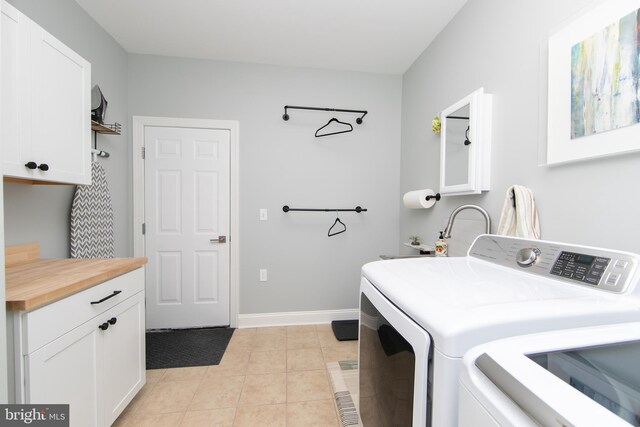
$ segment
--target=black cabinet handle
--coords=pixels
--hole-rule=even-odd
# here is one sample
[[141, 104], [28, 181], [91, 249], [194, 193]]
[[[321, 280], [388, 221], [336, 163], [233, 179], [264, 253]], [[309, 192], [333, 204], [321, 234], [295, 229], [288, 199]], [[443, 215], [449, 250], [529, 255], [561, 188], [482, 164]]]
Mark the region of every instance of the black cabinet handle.
[[112, 317], [112, 318], [108, 320], [108, 322], [111, 326], [112, 325], [116, 324], [117, 320], [117, 318], [116, 317]]
[[48, 165], [43, 163], [38, 166], [38, 170], [39, 169], [43, 171], [47, 171], [49, 170], [49, 166]]
[[100, 325], [99, 324], [99, 329], [103, 330], [104, 331], [108, 329], [109, 327], [109, 323], [106, 322], [104, 323]]
[[31, 170], [33, 170], [37, 168], [37, 163], [31, 161], [27, 163], [26, 162], [25, 167], [26, 167]]
[[116, 290], [118, 291], [113, 291], [113, 293], [112, 294], [97, 301], [95, 301], [91, 302], [92, 305], [97, 304], [99, 304], [121, 293], [122, 291], [120, 290]]

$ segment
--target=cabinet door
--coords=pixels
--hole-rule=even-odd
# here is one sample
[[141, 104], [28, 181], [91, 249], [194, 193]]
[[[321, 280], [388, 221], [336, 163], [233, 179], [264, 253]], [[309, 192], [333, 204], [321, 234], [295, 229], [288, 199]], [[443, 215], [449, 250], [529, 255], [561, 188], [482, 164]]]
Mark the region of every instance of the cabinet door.
[[33, 22], [31, 26], [32, 83], [32, 103], [31, 108], [33, 120], [32, 133], [31, 155], [38, 166], [47, 165], [48, 171], [40, 167], [34, 171], [34, 179], [68, 183], [87, 184], [91, 183], [90, 170], [90, 64], [85, 60]]
[[98, 317], [103, 321], [112, 323], [102, 335], [104, 342], [104, 396], [102, 400], [106, 406], [105, 411], [105, 422], [109, 426], [120, 414], [142, 387], [145, 381], [145, 331], [144, 292], [140, 292]]
[[31, 178], [32, 171], [25, 167], [30, 152], [31, 132], [31, 119], [28, 109], [30, 96], [29, 72], [30, 68], [29, 39], [29, 20], [21, 13], [3, 0], [0, 6], [1, 10], [0, 61], [0, 140], [2, 151], [3, 174], [10, 176]]
[[92, 320], [85, 323], [59, 338], [25, 357], [25, 391], [26, 403], [53, 404], [70, 404], [70, 425], [79, 427], [102, 426], [103, 420], [99, 404], [100, 399], [102, 350], [101, 340], [103, 331], [98, 329], [96, 322]]

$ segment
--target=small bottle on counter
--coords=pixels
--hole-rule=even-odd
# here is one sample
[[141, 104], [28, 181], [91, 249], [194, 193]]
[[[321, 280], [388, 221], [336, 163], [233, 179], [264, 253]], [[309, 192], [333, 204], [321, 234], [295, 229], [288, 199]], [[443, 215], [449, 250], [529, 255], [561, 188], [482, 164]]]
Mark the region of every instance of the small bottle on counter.
[[435, 256], [438, 257], [447, 257], [448, 255], [448, 245], [443, 236], [443, 232], [441, 230], [440, 233], [439, 238], [435, 243]]

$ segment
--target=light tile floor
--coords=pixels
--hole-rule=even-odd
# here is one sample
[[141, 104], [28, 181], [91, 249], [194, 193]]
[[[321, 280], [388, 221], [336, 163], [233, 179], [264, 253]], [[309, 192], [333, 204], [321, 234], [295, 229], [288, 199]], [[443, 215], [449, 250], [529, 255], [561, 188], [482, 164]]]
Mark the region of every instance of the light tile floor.
[[219, 365], [156, 370], [147, 370], [147, 383], [113, 425], [119, 427], [230, 426], [244, 427], [277, 426], [292, 426], [335, 427], [341, 426], [336, 413], [326, 362], [357, 359], [357, 341], [340, 342], [335, 339], [330, 325], [316, 325], [242, 329], [236, 330]]

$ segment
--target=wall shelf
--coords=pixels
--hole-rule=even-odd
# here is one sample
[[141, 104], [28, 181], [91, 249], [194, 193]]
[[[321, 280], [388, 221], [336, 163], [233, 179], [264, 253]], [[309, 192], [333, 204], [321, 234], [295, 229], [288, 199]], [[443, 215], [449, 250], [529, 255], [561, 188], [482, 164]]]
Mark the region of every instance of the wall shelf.
[[413, 245], [409, 242], [404, 242], [403, 245], [420, 251], [420, 253], [434, 253], [435, 249], [433, 246], [424, 245], [424, 244], [417, 245]]
[[111, 124], [101, 124], [97, 122], [92, 120], [91, 123], [91, 129], [97, 133], [103, 134], [120, 135], [121, 133], [121, 126], [118, 122]]

